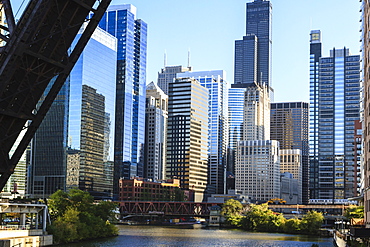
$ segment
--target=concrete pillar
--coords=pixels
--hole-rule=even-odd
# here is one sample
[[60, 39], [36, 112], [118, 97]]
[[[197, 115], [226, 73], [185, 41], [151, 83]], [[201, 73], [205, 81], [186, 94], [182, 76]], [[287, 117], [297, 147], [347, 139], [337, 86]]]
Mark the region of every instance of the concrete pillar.
[[36, 220], [35, 225], [35, 229], [38, 229], [39, 221], [39, 215], [40, 214], [36, 213]]
[[26, 225], [26, 213], [21, 213], [20, 216], [20, 226], [23, 227]]

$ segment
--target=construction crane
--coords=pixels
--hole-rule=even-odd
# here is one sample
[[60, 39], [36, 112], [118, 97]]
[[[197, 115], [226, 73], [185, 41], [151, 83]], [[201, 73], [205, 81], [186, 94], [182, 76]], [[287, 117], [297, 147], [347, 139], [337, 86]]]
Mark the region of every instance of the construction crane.
[[[12, 174], [19, 160], [27, 147], [73, 67], [112, 0], [33, 0], [29, 2], [18, 22], [15, 23], [10, 0], [0, 0], [0, 124], [0, 192], [4, 187], [7, 181]], [[73, 50], [70, 50], [73, 42], [82, 25], [88, 23]], [[88, 15], [92, 17], [87, 19]]]

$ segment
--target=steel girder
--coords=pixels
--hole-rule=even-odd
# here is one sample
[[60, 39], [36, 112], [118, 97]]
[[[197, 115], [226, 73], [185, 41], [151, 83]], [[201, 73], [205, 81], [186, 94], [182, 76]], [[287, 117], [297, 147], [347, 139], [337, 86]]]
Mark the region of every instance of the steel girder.
[[[12, 29], [9, 25], [10, 34], [6, 44], [2, 49], [0, 55], [0, 180], [0, 191], [2, 190], [10, 176], [13, 172], [19, 160], [50, 107], [92, 34], [112, 0], [39, 0], [37, 1], [30, 1], [18, 23]], [[71, 45], [82, 25], [88, 20], [88, 24], [72, 52], [69, 50]], [[85, 19], [91, 11], [94, 13], [90, 20]], [[7, 1], [2, 0], [3, 6], [9, 6]], [[15, 145], [18, 137], [21, 138], [19, 144]], [[10, 155], [11, 150], [15, 148], [14, 154]], [[25, 129], [25, 135], [19, 135]], [[50, 90], [46, 91], [47, 86]]]

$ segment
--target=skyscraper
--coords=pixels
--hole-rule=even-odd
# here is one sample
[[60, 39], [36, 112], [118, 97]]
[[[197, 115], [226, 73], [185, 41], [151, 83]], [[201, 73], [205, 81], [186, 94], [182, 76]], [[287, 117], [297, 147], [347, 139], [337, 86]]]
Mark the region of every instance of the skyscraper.
[[363, 136], [362, 140], [363, 144], [363, 152], [362, 177], [362, 186], [364, 198], [364, 219], [366, 227], [369, 228], [370, 226], [370, 160], [370, 103], [370, 42], [367, 41], [370, 39], [370, 0], [363, 0], [362, 3], [362, 18], [361, 22], [362, 26], [361, 28], [362, 32], [362, 45], [363, 85], [363, 105], [364, 109], [363, 114]]
[[165, 66], [165, 68], [162, 68], [160, 73], [159, 71], [158, 74], [157, 84], [162, 90], [165, 94], [168, 94], [168, 88], [170, 83], [173, 83], [176, 77], [177, 73], [180, 73], [188, 71], [192, 71], [192, 67], [184, 67], [180, 65], [178, 66]]
[[208, 98], [209, 105], [208, 116], [209, 120], [208, 125], [209, 135], [208, 154], [209, 152], [208, 165], [209, 166], [208, 173], [209, 173], [208, 177], [207, 194], [225, 194], [226, 178], [226, 161], [228, 134], [228, 99], [227, 101], [228, 93], [228, 84], [226, 80], [226, 73], [222, 70], [213, 70], [211, 71], [197, 71], [178, 73], [176, 78], [193, 78], [199, 81], [202, 86], [208, 89], [209, 93], [209, 100]]
[[317, 128], [315, 126], [310, 126], [311, 131], [316, 132], [309, 136], [313, 137], [317, 136], [317, 156], [313, 158], [318, 162], [316, 173], [312, 173], [312, 177], [313, 183], [311, 189], [311, 198], [324, 199], [342, 199], [354, 196], [354, 187], [357, 183], [357, 179], [354, 172], [355, 163], [353, 159], [354, 155], [354, 141], [355, 121], [360, 119], [360, 55], [350, 55], [349, 49], [334, 49], [330, 53], [330, 57], [321, 57], [319, 60], [319, 79], [317, 87], [310, 88], [318, 90], [317, 92], [311, 92], [311, 95], [317, 94], [318, 98], [317, 105], [311, 104], [312, 109], [317, 107]]
[[243, 40], [237, 40], [235, 43], [235, 60], [234, 83], [250, 83], [254, 82], [261, 83], [265, 83], [271, 87], [271, 69], [272, 61], [271, 57], [272, 53], [272, 4], [267, 0], [255, 0], [252, 2], [247, 4], [246, 30], [246, 34], [243, 38]]
[[309, 150], [310, 154], [309, 167], [309, 178], [310, 198], [318, 198], [318, 195], [314, 192], [318, 185], [318, 178], [317, 174], [319, 173], [318, 154], [318, 124], [319, 119], [318, 115], [319, 113], [318, 109], [319, 105], [319, 61], [322, 55], [321, 32], [320, 30], [312, 30], [310, 36], [310, 115], [309, 122], [310, 120], [309, 129], [310, 127], [309, 135]]
[[165, 179], [166, 150], [167, 127], [168, 109], [168, 97], [153, 81], [147, 85], [146, 94], [146, 129], [145, 152], [145, 172], [144, 177], [157, 181]]
[[119, 177], [130, 178], [133, 176], [143, 176], [144, 155], [145, 123], [145, 113], [146, 71], [147, 35], [147, 24], [143, 21], [136, 18], [136, 7], [130, 4], [124, 5], [114, 5], [110, 6], [98, 25], [118, 39], [117, 73], [116, 90], [116, 107], [114, 168], [114, 195], [118, 197], [118, 181]]
[[179, 78], [169, 85], [168, 120], [167, 143], [167, 155], [166, 174], [167, 178], [175, 178], [180, 179], [180, 184], [182, 188], [194, 191], [194, 200], [198, 202], [202, 201], [207, 184], [208, 164], [208, 90], [200, 84], [197, 80], [190, 78]]
[[[308, 186], [309, 178], [309, 135], [308, 124], [309, 104], [304, 102], [286, 102], [282, 103], [271, 103], [271, 123], [270, 127], [271, 139], [279, 141], [281, 153], [285, 153], [291, 156], [291, 152], [286, 150], [300, 149], [300, 153], [299, 154], [301, 158], [300, 164], [302, 172], [298, 175], [302, 178], [297, 177], [294, 172], [287, 170], [283, 170], [292, 173], [295, 179], [300, 179], [302, 186], [302, 190], [300, 191], [302, 202], [308, 204], [309, 194], [309, 190]], [[280, 165], [283, 166], [283, 161]]]
[[[70, 75], [70, 94], [68, 118], [68, 148], [79, 152], [79, 165], [78, 188], [82, 190], [90, 192], [95, 198], [112, 198], [112, 181], [106, 181], [106, 175], [105, 166], [114, 159], [114, 131], [115, 109], [115, 89], [117, 45], [117, 39], [101, 29], [97, 28], [80, 57]], [[68, 157], [72, 154], [69, 152]]]

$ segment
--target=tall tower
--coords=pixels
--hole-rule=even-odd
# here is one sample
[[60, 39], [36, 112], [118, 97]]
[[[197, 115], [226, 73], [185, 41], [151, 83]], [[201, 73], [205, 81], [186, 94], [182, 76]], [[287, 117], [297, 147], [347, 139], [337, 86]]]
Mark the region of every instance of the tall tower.
[[[302, 187], [300, 192], [303, 203], [307, 204], [309, 197], [309, 190], [308, 186], [309, 178], [309, 143], [308, 126], [309, 104], [305, 102], [285, 102], [283, 103], [271, 103], [271, 123], [270, 127], [271, 139], [279, 141], [281, 154], [285, 156], [289, 156], [293, 157], [299, 154], [300, 158], [299, 163], [300, 169], [300, 173], [293, 172], [293, 170], [283, 170], [283, 158], [281, 161], [281, 172], [289, 172], [293, 174], [293, 177], [301, 182]], [[289, 160], [289, 157], [284, 162], [293, 165], [297, 164], [298, 159], [297, 158]]]
[[118, 181], [119, 177], [130, 178], [133, 176], [143, 176], [144, 155], [145, 123], [145, 113], [146, 71], [147, 37], [147, 24], [143, 21], [136, 18], [136, 7], [130, 4], [123, 5], [114, 5], [110, 6], [100, 22], [99, 26], [118, 39], [117, 73], [116, 90], [116, 107], [114, 168], [114, 194], [118, 196]]
[[169, 91], [167, 144], [167, 157], [166, 174], [167, 178], [176, 178], [180, 179], [180, 184], [182, 188], [194, 191], [194, 199], [197, 203], [202, 201], [207, 184], [208, 166], [208, 90], [200, 84], [197, 80], [190, 78], [177, 78], [174, 83], [169, 84]]
[[165, 94], [168, 94], [168, 88], [170, 83], [173, 83], [176, 78], [177, 73], [180, 73], [188, 71], [192, 71], [192, 67], [184, 67], [180, 65], [178, 66], [166, 66], [160, 70], [162, 71], [157, 73], [159, 74], [158, 75], [157, 84], [162, 90]]
[[249, 83], [254, 82], [261, 83], [265, 83], [271, 87], [272, 49], [272, 4], [267, 0], [255, 0], [252, 2], [247, 4], [246, 10], [247, 14], [246, 19], [246, 36], [243, 37], [243, 40], [237, 40], [235, 43], [235, 66], [234, 83]]
[[370, 49], [370, 44], [368, 41], [370, 38], [370, 0], [363, 0], [362, 3], [362, 18], [361, 22], [362, 26], [362, 40], [363, 78], [363, 99], [364, 103], [363, 105], [364, 109], [363, 116], [363, 138], [362, 140], [364, 145], [363, 150], [363, 164], [362, 168], [363, 180], [362, 189], [363, 187], [364, 203], [364, 212], [365, 224], [368, 229], [370, 226], [370, 161], [370, 132], [369, 128], [370, 124], [370, 104], [369, 106], [370, 98], [370, 55], [369, 57]]
[[208, 115], [209, 121], [208, 123], [209, 137], [208, 151], [209, 155], [208, 162], [209, 170], [207, 192], [209, 194], [224, 194], [226, 186], [226, 160], [228, 133], [228, 103], [227, 96], [228, 84], [226, 80], [226, 73], [222, 70], [214, 70], [210, 71], [198, 71], [179, 73], [177, 74], [177, 78], [184, 78], [189, 77], [198, 80], [202, 86], [208, 89], [209, 93], [209, 106]]
[[166, 149], [167, 128], [168, 108], [168, 97], [153, 81], [147, 85], [146, 94], [146, 130], [145, 153], [145, 173], [144, 177], [157, 181], [165, 179]]
[[319, 60], [319, 78], [317, 90], [318, 100], [318, 105], [311, 104], [311, 107], [317, 107], [317, 129], [313, 129], [315, 125], [310, 126], [311, 130], [317, 131], [317, 158], [315, 157], [318, 163], [318, 173], [311, 173], [314, 181], [311, 198], [324, 199], [341, 199], [355, 197], [353, 188], [358, 183], [354, 173], [355, 163], [353, 159], [354, 155], [354, 139], [355, 121], [360, 119], [360, 55], [350, 55], [349, 50], [345, 48], [339, 49], [332, 49], [330, 53], [330, 57], [321, 57]]
[[310, 36], [310, 117], [309, 148], [310, 155], [309, 166], [309, 178], [310, 198], [319, 198], [317, 193], [318, 183], [318, 178], [317, 174], [319, 173], [318, 156], [318, 124], [319, 119], [318, 115], [319, 113], [318, 109], [319, 105], [319, 61], [322, 55], [321, 32], [320, 30], [312, 30]]

